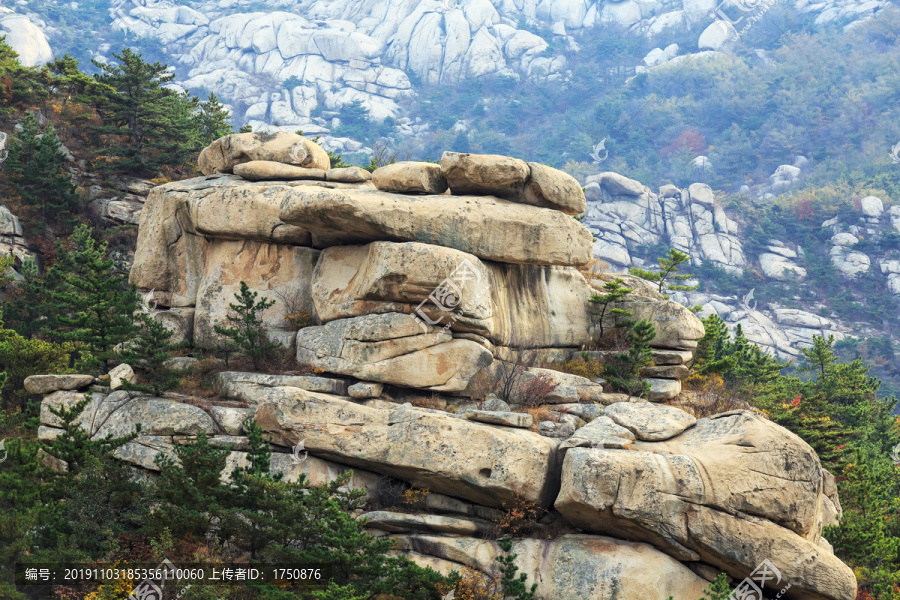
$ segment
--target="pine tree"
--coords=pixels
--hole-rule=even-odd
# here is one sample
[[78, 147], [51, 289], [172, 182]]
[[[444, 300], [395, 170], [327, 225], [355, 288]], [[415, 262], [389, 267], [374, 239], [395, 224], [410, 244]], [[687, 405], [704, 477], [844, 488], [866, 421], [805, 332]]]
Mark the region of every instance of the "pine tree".
[[734, 368], [735, 357], [726, 354], [725, 350], [730, 338], [727, 326], [724, 321], [716, 314], [712, 314], [701, 320], [704, 325], [705, 333], [703, 338], [698, 342], [698, 346], [692, 366], [696, 372], [705, 375], [729, 371]]
[[658, 284], [658, 291], [668, 299], [667, 291], [691, 291], [697, 289], [697, 285], [692, 286], [670, 283], [674, 281], [682, 281], [690, 279], [693, 275], [687, 274], [676, 274], [681, 270], [680, 266], [690, 261], [690, 256], [672, 247], [666, 256], [658, 258], [660, 271], [650, 271], [633, 267], [628, 270], [630, 274]]
[[626, 337], [631, 347], [627, 352], [616, 355], [604, 368], [604, 376], [617, 390], [630, 395], [639, 397], [647, 395], [650, 390], [650, 385], [640, 375], [642, 369], [652, 364], [652, 351], [649, 344], [656, 336], [655, 329], [650, 321], [643, 319], [633, 325]]
[[115, 141], [100, 152], [113, 158], [112, 162], [119, 171], [142, 173], [152, 172], [160, 166], [181, 164], [199, 143], [199, 120], [196, 115], [198, 99], [163, 88], [175, 78], [162, 63], [146, 63], [140, 55], [125, 48], [121, 54], [113, 54], [120, 64], [93, 63], [102, 71], [94, 78], [105, 87], [97, 107], [104, 124], [93, 131]]
[[206, 147], [215, 140], [230, 134], [234, 133], [231, 123], [231, 113], [219, 101], [217, 97], [214, 93], [210, 93], [206, 102], [200, 104], [199, 122], [199, 133], [201, 144]]
[[55, 97], [62, 98], [64, 105], [71, 101], [86, 104], [90, 103], [95, 96], [103, 91], [103, 87], [90, 76], [81, 71], [78, 61], [67, 53], [61, 58], [56, 58], [46, 66], [53, 75], [51, 82], [51, 88]]
[[504, 552], [504, 555], [496, 557], [497, 562], [501, 563], [499, 570], [502, 575], [500, 584], [503, 590], [503, 597], [515, 600], [535, 600], [535, 594], [537, 587], [537, 583], [533, 583], [530, 588], [526, 588], [527, 574], [524, 573], [518, 574], [518, 568], [515, 564], [516, 554], [510, 554], [512, 547], [512, 540], [505, 539], [497, 542], [500, 547]]
[[100, 366], [105, 373], [118, 354], [117, 346], [130, 339], [135, 332], [134, 315], [139, 303], [138, 294], [113, 267], [114, 261], [106, 257], [107, 243], [97, 243], [87, 226], [78, 226], [70, 238], [73, 248], [55, 267], [60, 281], [59, 289], [47, 291], [60, 314], [58, 321], [65, 330], [58, 334], [63, 339], [83, 344], [90, 350], [92, 357], [90, 366]]
[[6, 41], [6, 36], [0, 36], [0, 93], [0, 114], [12, 116], [17, 108], [31, 107], [44, 101], [49, 97], [48, 85], [50, 80], [49, 71], [33, 67], [25, 67], [20, 63], [18, 55]]
[[604, 327], [603, 320], [608, 310], [613, 317], [614, 327], [618, 326], [618, 322], [619, 318], [634, 315], [631, 311], [619, 308], [610, 308], [611, 304], [621, 301], [625, 296], [633, 291], [632, 289], [624, 286], [624, 281], [620, 278], [616, 278], [612, 281], [606, 282], [603, 287], [605, 293], [593, 295], [590, 299], [591, 303], [600, 306], [599, 312], [595, 314], [599, 316], [600, 337], [602, 338], [604, 334]]
[[240, 281], [240, 292], [235, 293], [236, 304], [230, 302], [229, 307], [234, 314], [230, 314], [226, 317], [233, 327], [214, 326], [215, 332], [229, 339], [242, 352], [251, 358], [254, 369], [259, 369], [260, 361], [267, 352], [278, 346], [268, 342], [262, 327], [261, 313], [276, 303], [263, 297], [257, 302], [258, 293], [250, 290], [246, 282]]
[[66, 462], [68, 466], [67, 474], [71, 477], [77, 476], [86, 463], [89, 456], [100, 457], [107, 455], [117, 448], [137, 438], [141, 430], [141, 424], [137, 424], [135, 431], [124, 436], [114, 436], [110, 434], [100, 439], [93, 440], [90, 432], [84, 430], [79, 422], [81, 416], [85, 409], [92, 401], [92, 395], [89, 391], [76, 404], [69, 408], [49, 406], [49, 411], [59, 419], [60, 423], [57, 427], [63, 432], [53, 439], [43, 443], [43, 448], [48, 454]]
[[139, 318], [141, 325], [140, 333], [128, 344], [128, 349], [122, 354], [123, 361], [136, 367], [143, 369], [142, 378], [146, 385], [138, 385], [125, 382], [124, 388], [147, 392], [159, 396], [164, 392], [179, 386], [181, 379], [181, 375], [178, 371], [165, 367], [165, 363], [171, 358], [171, 352], [182, 347], [183, 345], [171, 342], [172, 332], [160, 322], [148, 315], [142, 314]]
[[53, 222], [59, 222], [61, 216], [66, 216], [77, 206], [78, 198], [75, 187], [69, 174], [65, 169], [66, 158], [60, 149], [61, 145], [56, 135], [56, 131], [52, 125], [47, 125], [43, 134], [33, 114], [27, 112], [21, 120], [22, 130], [11, 147], [8, 167], [11, 182], [16, 193], [26, 205], [40, 207], [41, 221], [46, 224], [48, 213], [52, 216]]

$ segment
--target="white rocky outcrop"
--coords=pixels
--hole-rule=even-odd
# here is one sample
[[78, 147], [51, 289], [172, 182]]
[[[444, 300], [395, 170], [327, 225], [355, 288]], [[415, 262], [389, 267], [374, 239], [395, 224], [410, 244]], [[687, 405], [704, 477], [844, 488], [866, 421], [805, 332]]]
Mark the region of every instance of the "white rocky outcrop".
[[53, 59], [53, 54], [46, 35], [41, 28], [34, 24], [27, 16], [13, 13], [7, 9], [0, 6], [0, 35], [5, 36], [5, 41], [19, 56], [19, 60], [23, 66], [36, 67], [42, 66]]

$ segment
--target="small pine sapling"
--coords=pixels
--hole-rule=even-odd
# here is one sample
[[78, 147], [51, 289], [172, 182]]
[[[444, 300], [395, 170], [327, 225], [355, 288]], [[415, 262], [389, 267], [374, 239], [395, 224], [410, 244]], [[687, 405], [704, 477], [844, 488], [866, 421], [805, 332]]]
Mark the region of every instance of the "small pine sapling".
[[605, 378], [618, 390], [633, 396], [641, 397], [649, 394], [650, 386], [640, 375], [642, 368], [652, 365], [652, 352], [649, 344], [656, 336], [655, 328], [649, 321], [644, 319], [634, 324], [626, 337], [631, 347], [627, 352], [618, 354], [605, 366]]
[[696, 290], [699, 286], [693, 286], [671, 283], [690, 279], [693, 275], [687, 274], [679, 274], [680, 266], [690, 261], [690, 256], [672, 247], [666, 256], [657, 258], [661, 271], [650, 271], [633, 267], [628, 270], [630, 274], [648, 281], [658, 284], [658, 291], [668, 299], [667, 291], [689, 291]]
[[278, 346], [268, 341], [262, 327], [261, 313], [276, 303], [266, 298], [257, 299], [258, 293], [250, 290], [246, 282], [240, 281], [240, 292], [235, 293], [236, 303], [228, 304], [233, 314], [226, 316], [232, 327], [214, 326], [215, 332], [229, 339], [236, 348], [250, 357], [254, 369], [259, 369], [261, 360], [267, 352]]
[[122, 383], [126, 390], [135, 390], [160, 395], [164, 392], [177, 387], [181, 381], [181, 373], [174, 369], [168, 368], [164, 365], [172, 357], [171, 352], [182, 347], [182, 344], [171, 342], [172, 331], [149, 315], [143, 314], [138, 317], [142, 324], [142, 328], [139, 334], [131, 343], [123, 356], [125, 362], [133, 366], [144, 369], [143, 378], [146, 385], [137, 385], [126, 381]]
[[632, 316], [632, 312], [628, 310], [610, 306], [613, 304], [620, 301], [633, 290], [624, 286], [624, 281], [620, 278], [616, 278], [612, 281], [606, 282], [603, 287], [604, 294], [594, 294], [590, 299], [591, 303], [600, 307], [596, 314], [599, 316], [600, 336], [602, 339], [604, 332], [604, 325], [603, 321], [607, 314], [607, 312], [613, 317], [614, 327], [619, 325], [619, 318]]

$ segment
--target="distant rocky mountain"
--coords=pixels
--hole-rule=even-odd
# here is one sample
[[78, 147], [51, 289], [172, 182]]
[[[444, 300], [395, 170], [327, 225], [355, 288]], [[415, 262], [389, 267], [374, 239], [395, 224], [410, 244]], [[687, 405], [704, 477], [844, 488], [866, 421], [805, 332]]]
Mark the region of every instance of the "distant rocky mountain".
[[[275, 128], [325, 136], [323, 147], [350, 152], [369, 149], [350, 139], [330, 139], [337, 111], [358, 100], [374, 120], [392, 119], [392, 135], [411, 138], [427, 130], [427, 123], [411, 122], [404, 117], [422, 85], [455, 85], [490, 75], [545, 84], [575, 78], [565, 54], [579, 46], [576, 38], [593, 30], [608, 29], [662, 43], [631, 69], [634, 73], [695, 57], [712, 57], [737, 37], [749, 16], [768, 9], [757, 0], [717, 3], [713, 0], [540, 0], [406, 0], [398, 3], [373, 0], [270, 0], [175, 1], [171, 0], [113, 0], [107, 12], [91, 3], [69, 3], [53, 14], [69, 9], [72, 19], [86, 19], [96, 42], [82, 57], [107, 62], [117, 48], [109, 42], [120, 39], [156, 49], [176, 71], [178, 87], [196, 93], [214, 92], [233, 109], [237, 124], [251, 124], [255, 130]], [[60, 30], [70, 25], [40, 16], [47, 11], [31, 0], [21, 0], [0, 19], [0, 27], [26, 64], [42, 64], [54, 53], [75, 52]], [[839, 22], [850, 28], [890, 5], [887, 0], [794, 1], [796, 12], [813, 16], [817, 25]], [[693, 41], [682, 46], [663, 43], [674, 36]]]

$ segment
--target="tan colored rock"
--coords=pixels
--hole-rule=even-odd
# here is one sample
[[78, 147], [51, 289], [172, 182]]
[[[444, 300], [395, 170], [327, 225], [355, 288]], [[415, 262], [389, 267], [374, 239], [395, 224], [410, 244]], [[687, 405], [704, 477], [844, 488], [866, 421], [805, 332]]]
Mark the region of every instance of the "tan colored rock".
[[456, 195], [492, 195], [504, 198], [518, 198], [530, 174], [529, 165], [520, 159], [497, 155], [444, 152], [442, 156], [440, 166], [452, 193]]
[[[449, 248], [418, 243], [374, 242], [365, 246], [338, 246], [326, 249], [316, 267], [311, 290], [318, 315], [324, 321], [375, 313], [400, 312], [412, 314], [422, 323], [443, 327], [449, 324], [456, 338], [460, 333], [474, 333], [487, 337], [491, 343], [506, 346], [578, 346], [591, 343], [597, 330], [589, 299], [594, 292], [577, 270], [571, 268], [487, 263], [470, 254]], [[439, 289], [452, 291], [451, 295], [443, 295]]]
[[246, 241], [213, 240], [208, 247], [203, 274], [198, 286], [194, 324], [194, 344], [203, 348], [212, 348], [223, 339], [214, 330], [214, 325], [231, 326], [227, 319], [230, 304], [236, 302], [234, 294], [240, 290], [242, 280], [262, 298], [274, 300], [275, 304], [261, 313], [264, 326], [276, 342], [289, 346], [294, 336], [293, 329], [286, 318], [286, 307], [278, 292], [296, 298], [300, 308], [314, 315], [314, 310], [309, 293], [309, 282], [320, 251], [304, 247]]
[[592, 248], [592, 235], [579, 222], [557, 211], [528, 206], [490, 197], [426, 195], [413, 198], [379, 192], [348, 190], [303, 190], [293, 187], [293, 193], [283, 202], [280, 216], [283, 221], [309, 230], [315, 235], [339, 243], [365, 243], [378, 240], [416, 241], [455, 248], [482, 258], [500, 262], [522, 264], [573, 265], [587, 264]]
[[589, 448], [622, 449], [629, 449], [636, 438], [630, 430], [617, 424], [609, 417], [601, 415], [583, 427], [576, 430], [571, 437], [561, 443], [560, 451], [580, 447]]
[[409, 315], [388, 313], [332, 321], [321, 327], [308, 327], [300, 331], [297, 338], [297, 362], [333, 373], [352, 376], [365, 380], [437, 391], [460, 391], [466, 388], [472, 376], [492, 361], [490, 352], [476, 343], [466, 340], [453, 340], [451, 334], [442, 332], [434, 327], [426, 326], [426, 334]]
[[240, 239], [300, 245], [310, 245], [310, 234], [305, 229], [285, 224], [279, 219], [280, 206], [283, 198], [291, 193], [292, 188], [285, 186], [252, 184], [239, 186], [220, 187], [203, 193], [193, 193], [188, 196], [189, 213], [192, 227], [197, 233], [206, 237], [235, 240]]
[[295, 388], [271, 388], [261, 400], [254, 417], [264, 431], [273, 435], [273, 443], [289, 447], [305, 439], [305, 448], [313, 455], [404, 479], [413, 485], [489, 506], [496, 506], [517, 496], [544, 504], [552, 500], [556, 470], [556, 443], [529, 431], [478, 424], [449, 415], [402, 407], [392, 410], [382, 410]]
[[682, 305], [672, 301], [655, 301], [638, 297], [631, 299], [627, 298], [616, 306], [630, 311], [634, 314], [630, 318], [636, 321], [647, 319], [652, 323], [656, 331], [656, 336], [651, 343], [652, 347], [673, 348], [687, 348], [696, 347], [696, 342], [705, 335], [705, 329], [701, 320], [687, 308]]
[[274, 134], [256, 133], [233, 134], [217, 139], [200, 153], [198, 163], [201, 171], [205, 176], [217, 173], [232, 173], [235, 165], [252, 161], [270, 161], [326, 171], [330, 168], [330, 160], [326, 152], [315, 143], [297, 134], [279, 132]]
[[305, 179], [324, 180], [326, 171], [319, 168], [307, 168], [294, 165], [271, 161], [256, 160], [234, 165], [233, 170], [234, 174], [251, 181], [280, 180], [298, 180]]
[[209, 408], [209, 413], [220, 429], [230, 436], [237, 436], [243, 434], [243, 423], [253, 416], [254, 409], [223, 406], [213, 406]]
[[652, 402], [658, 402], [675, 398], [681, 393], [682, 387], [680, 380], [664, 379], [652, 378], [646, 377], [645, 381], [650, 384], [650, 390], [647, 397]]
[[[352, 469], [346, 466], [312, 456], [304, 452], [299, 455], [300, 459], [295, 459], [293, 454], [273, 453], [270, 459], [270, 474], [281, 473], [285, 482], [297, 482], [302, 474], [312, 486], [321, 486], [329, 483], [349, 471], [353, 471], [346, 489], [355, 490], [366, 490], [372, 497], [376, 489], [378, 478], [377, 474], [360, 469]], [[226, 458], [226, 465], [222, 472], [223, 483], [230, 481], [232, 471], [236, 467], [249, 468], [251, 464], [248, 454], [243, 452], [231, 452]]]
[[91, 385], [94, 381], [94, 377], [90, 375], [84, 375], [72, 374], [70, 375], [36, 375], [28, 377], [24, 380], [24, 386], [26, 391], [30, 394], [47, 394], [62, 390], [77, 390]]
[[519, 198], [520, 202], [531, 205], [558, 210], [571, 215], [579, 214], [585, 212], [587, 208], [584, 192], [578, 181], [570, 175], [564, 172], [542, 164], [530, 162], [528, 165], [530, 169], [530, 177]]
[[465, 416], [469, 420], [485, 423], [512, 427], [525, 428], [527, 429], [533, 426], [533, 418], [531, 414], [506, 411], [472, 410], [474, 411], [467, 412]]
[[201, 432], [211, 435], [217, 433], [217, 427], [212, 418], [202, 408], [172, 400], [147, 396], [137, 396], [113, 410], [102, 425], [97, 429], [94, 438], [99, 439], [107, 435], [118, 436], [126, 435], [134, 431], [137, 424], [141, 423], [141, 436], [195, 435]]
[[625, 402], [612, 404], [603, 410], [603, 415], [608, 417], [618, 425], [629, 430], [642, 441], [662, 441], [676, 436], [697, 423], [696, 418], [684, 411], [677, 408], [664, 405], [656, 405], [648, 403], [631, 403]]
[[[194, 308], [190, 307], [175, 307], [165, 310], [151, 310], [150, 317], [164, 325], [172, 333], [171, 342], [176, 344], [186, 342], [191, 343], [193, 339], [193, 327], [195, 312]], [[153, 302], [152, 298], [149, 302]]]
[[119, 389], [124, 386], [124, 382], [132, 383], [133, 384], [137, 382], [137, 378], [131, 366], [125, 363], [123, 363], [113, 368], [109, 373], [110, 382], [109, 387], [114, 391]]
[[412, 514], [384, 511], [373, 511], [362, 515], [357, 520], [364, 520], [366, 528], [395, 533], [402, 532], [418, 532], [441, 533], [453, 535], [474, 536], [486, 536], [494, 529], [494, 524], [486, 521], [472, 519], [424, 514]]
[[378, 168], [372, 174], [372, 181], [376, 188], [381, 191], [405, 194], [441, 194], [447, 190], [447, 183], [441, 171], [441, 166], [433, 163], [409, 161], [402, 161]]
[[142, 290], [154, 292], [154, 299], [164, 306], [192, 306], [195, 301], [197, 290], [205, 265], [206, 240], [196, 232], [190, 218], [188, 197], [186, 193], [167, 193], [167, 186], [160, 186], [151, 191], [142, 213], [133, 264], [129, 278], [130, 283]]
[[[572, 534], [564, 534], [552, 540], [524, 539], [514, 541], [511, 552], [517, 556], [515, 563], [527, 577], [527, 586], [538, 583], [536, 594], [541, 598], [592, 600], [653, 600], [672, 596], [674, 600], [695, 600], [703, 596], [708, 582], [695, 574], [686, 566], [648, 545], [600, 536]], [[463, 565], [484, 573], [497, 573], [497, 558], [504, 554], [496, 542], [473, 537], [454, 537], [423, 534], [393, 535], [398, 542], [396, 547], [420, 565], [430, 564], [446, 574], [453, 570], [461, 571]]]
[[345, 380], [316, 376], [305, 376], [275, 375], [252, 372], [225, 371], [214, 375], [213, 382], [217, 392], [226, 397], [243, 401], [255, 405], [260, 385], [267, 388], [278, 387], [295, 387], [308, 391], [344, 396], [348, 395], [349, 382]]
[[330, 181], [348, 183], [360, 183], [372, 180], [372, 174], [367, 170], [357, 166], [351, 166], [349, 167], [337, 168], [329, 169], [326, 173], [326, 180]]
[[348, 393], [351, 398], [358, 399], [365, 399], [378, 398], [381, 394], [383, 390], [384, 384], [364, 382], [360, 382], [349, 386]]
[[839, 600], [853, 600], [857, 586], [851, 569], [818, 545], [821, 525], [822, 470], [816, 453], [797, 436], [751, 412], [736, 411], [697, 421], [696, 425], [663, 442], [634, 442], [629, 450], [573, 448], [566, 451], [561, 490], [554, 507], [573, 525], [589, 531], [646, 541], [681, 560], [706, 562], [729, 573], [734, 579], [743, 579], [765, 559], [770, 560], [792, 584], [794, 597]]

